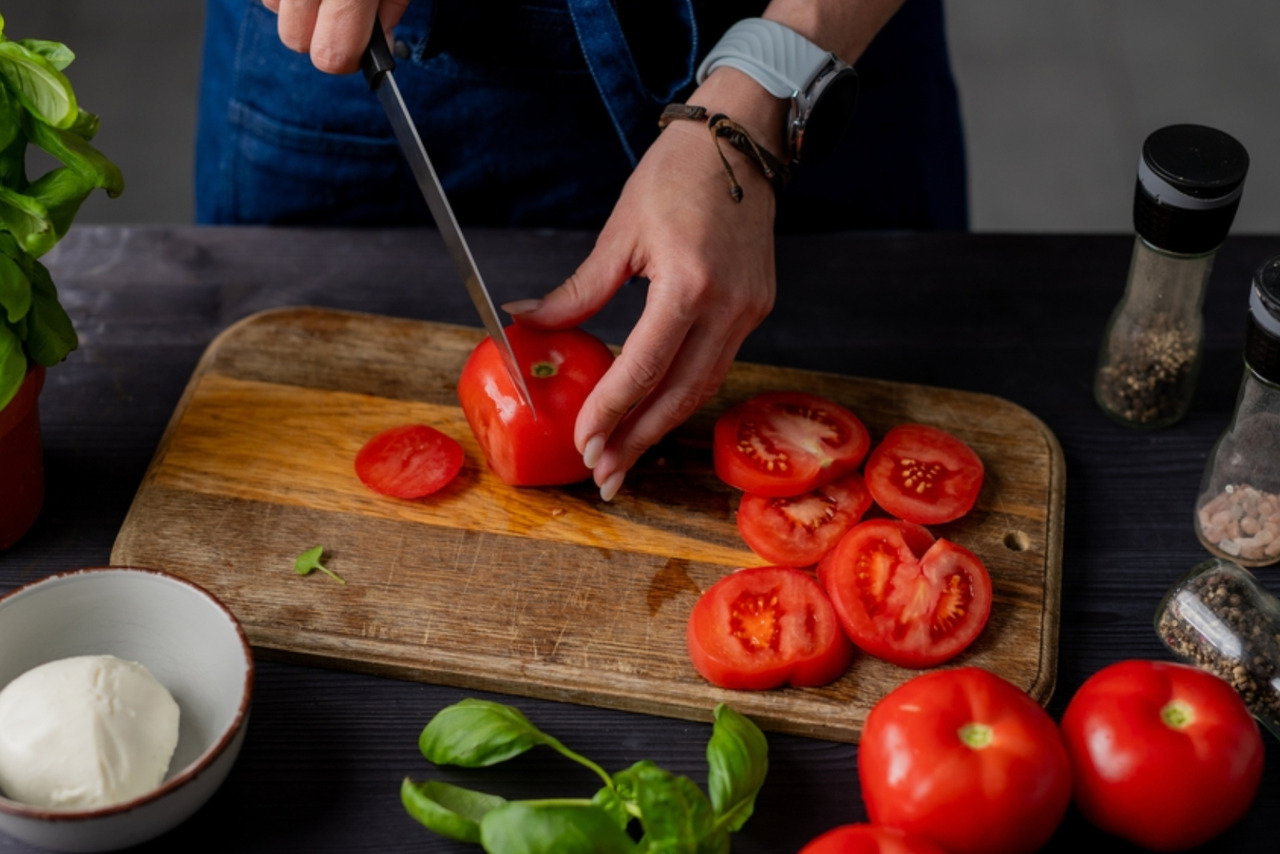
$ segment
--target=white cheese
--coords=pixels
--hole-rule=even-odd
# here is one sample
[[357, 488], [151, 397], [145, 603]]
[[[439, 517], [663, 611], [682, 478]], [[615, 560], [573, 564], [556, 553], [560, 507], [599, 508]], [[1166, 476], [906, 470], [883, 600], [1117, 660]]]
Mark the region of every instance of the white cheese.
[[168, 691], [142, 664], [106, 655], [89, 655], [55, 660], [27, 671], [0, 690], [0, 790], [10, 799], [34, 806], [73, 809], [98, 808], [133, 799], [161, 784], [178, 740], [179, 707]]

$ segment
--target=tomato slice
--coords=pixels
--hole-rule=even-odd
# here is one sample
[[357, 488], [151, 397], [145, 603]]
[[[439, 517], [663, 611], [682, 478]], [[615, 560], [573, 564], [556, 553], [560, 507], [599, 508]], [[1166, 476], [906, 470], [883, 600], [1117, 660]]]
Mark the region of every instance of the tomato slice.
[[765, 690], [785, 684], [796, 686], [819, 686], [833, 681], [844, 673], [852, 657], [852, 647], [842, 631], [835, 612], [823, 589], [812, 577], [799, 569], [786, 567], [755, 567], [738, 570], [724, 577], [702, 594], [692, 610], [687, 628], [687, 645], [694, 668], [706, 679], [719, 687], [741, 690]]
[[908, 834], [904, 831], [893, 827], [861, 823], [843, 825], [826, 832], [807, 843], [798, 854], [946, 854], [942, 848], [925, 838]]
[[861, 476], [855, 472], [815, 490], [793, 497], [770, 497], [746, 493], [739, 504], [737, 519], [739, 531], [750, 548], [763, 559], [778, 565], [802, 567], [816, 564], [865, 513], [873, 502]]
[[813, 490], [857, 469], [870, 449], [870, 436], [862, 422], [846, 408], [815, 395], [788, 391], [763, 393], [734, 406], [717, 420], [714, 433], [713, 455], [716, 473], [725, 482], [746, 492], [771, 497], [795, 496]]
[[877, 504], [894, 517], [921, 524], [939, 524], [960, 518], [973, 507], [983, 482], [984, 468], [981, 460], [973, 450], [961, 440], [938, 428], [922, 424], [902, 424], [891, 429], [869, 456], [864, 472], [868, 488]]
[[935, 538], [919, 524], [893, 519], [875, 519], [857, 524], [819, 564], [818, 577], [828, 593], [845, 632], [854, 644], [869, 654], [904, 667], [925, 668], [947, 661], [969, 646], [987, 622], [992, 601], [991, 579], [981, 560], [970, 551], [948, 540]]
[[451, 481], [461, 469], [465, 455], [460, 442], [436, 429], [423, 424], [410, 424], [389, 429], [371, 438], [356, 455], [354, 465], [358, 477], [369, 488], [384, 495], [408, 499], [423, 497], [437, 491]]

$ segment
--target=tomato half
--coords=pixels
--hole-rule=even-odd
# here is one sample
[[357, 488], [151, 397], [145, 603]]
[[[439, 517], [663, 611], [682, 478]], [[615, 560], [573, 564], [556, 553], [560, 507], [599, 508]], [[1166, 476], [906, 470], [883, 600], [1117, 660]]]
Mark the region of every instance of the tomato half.
[[1223, 679], [1188, 665], [1159, 661], [1130, 660], [1113, 664], [1095, 673], [1079, 688], [1067, 706], [1060, 728], [1072, 762], [1076, 804], [1089, 821], [1106, 831], [1154, 851], [1179, 851], [1195, 847], [1222, 833], [1243, 816], [1256, 796], [1264, 769], [1264, 747], [1259, 729], [1240, 696]]
[[591, 475], [574, 443], [574, 426], [583, 402], [613, 362], [613, 353], [601, 340], [582, 330], [538, 331], [518, 325], [507, 326], [506, 333], [527, 384], [536, 415], [522, 404], [495, 343], [487, 336], [470, 355], [459, 378], [458, 392], [461, 407], [491, 469], [508, 485], [531, 486], [570, 484]]
[[744, 540], [757, 555], [774, 564], [789, 566], [810, 566], [816, 564], [865, 513], [873, 502], [860, 474], [854, 472], [815, 490], [794, 497], [769, 497], [748, 493], [742, 495], [737, 514], [737, 526]]
[[817, 837], [804, 846], [798, 854], [948, 854], [929, 840], [908, 834], [900, 829], [868, 824], [851, 824], [838, 827]]
[[857, 646], [869, 654], [904, 667], [920, 668], [938, 665], [966, 649], [986, 625], [992, 602], [992, 582], [983, 562], [968, 550], [943, 538], [936, 540], [921, 525], [894, 519], [875, 519], [857, 523], [819, 563], [818, 577], [830, 597], [846, 633]]
[[389, 496], [408, 499], [419, 498], [437, 491], [451, 481], [461, 469], [465, 456], [461, 444], [451, 437], [428, 425], [412, 424], [395, 427], [378, 434], [368, 441], [356, 455], [354, 465], [357, 476], [370, 489]]
[[858, 768], [863, 797], [871, 822], [893, 826], [929, 839], [953, 854], [1023, 854], [1037, 850], [1050, 838], [1064, 816], [1071, 797], [1071, 766], [1055, 723], [1047, 712], [1018, 687], [981, 668], [968, 667], [934, 671], [916, 677], [896, 688], [875, 705], [868, 716], [859, 745]]
[[718, 418], [715, 426], [713, 452], [716, 473], [726, 483], [746, 492], [771, 497], [794, 496], [816, 489], [858, 468], [870, 447], [870, 436], [862, 422], [848, 409], [816, 395], [790, 391], [762, 393], [735, 406]]
[[852, 649], [822, 588], [812, 577], [799, 569], [786, 567], [757, 567], [740, 569], [720, 579], [700, 596], [689, 617], [686, 637], [690, 658], [696, 670], [708, 681], [725, 689], [764, 690], [787, 684], [795, 686], [819, 686], [833, 681], [843, 674], [851, 660]]
[[877, 504], [894, 517], [921, 524], [939, 524], [960, 518], [972, 508], [978, 496], [984, 477], [983, 463], [974, 451], [960, 439], [938, 428], [922, 424], [903, 424], [892, 428], [870, 454], [864, 472], [868, 488]]

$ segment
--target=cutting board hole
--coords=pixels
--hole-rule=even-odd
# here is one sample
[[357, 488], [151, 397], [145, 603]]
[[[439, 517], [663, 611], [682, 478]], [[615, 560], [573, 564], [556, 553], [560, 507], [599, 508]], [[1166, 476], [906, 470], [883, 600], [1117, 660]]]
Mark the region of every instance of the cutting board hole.
[[1019, 531], [1013, 531], [1006, 534], [1003, 541], [1006, 548], [1012, 551], [1019, 552], [1027, 550], [1031, 545], [1029, 536], [1025, 532]]

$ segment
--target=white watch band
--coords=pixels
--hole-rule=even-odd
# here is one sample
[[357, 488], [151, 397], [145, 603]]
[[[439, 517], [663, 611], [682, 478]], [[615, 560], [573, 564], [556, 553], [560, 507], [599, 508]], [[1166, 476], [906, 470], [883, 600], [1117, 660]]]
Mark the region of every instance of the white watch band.
[[775, 97], [792, 98], [807, 88], [817, 74], [830, 61], [830, 54], [790, 28], [776, 22], [761, 18], [747, 18], [739, 21], [730, 27], [701, 63], [695, 76], [699, 85], [713, 69], [720, 66], [730, 66], [753, 78]]

